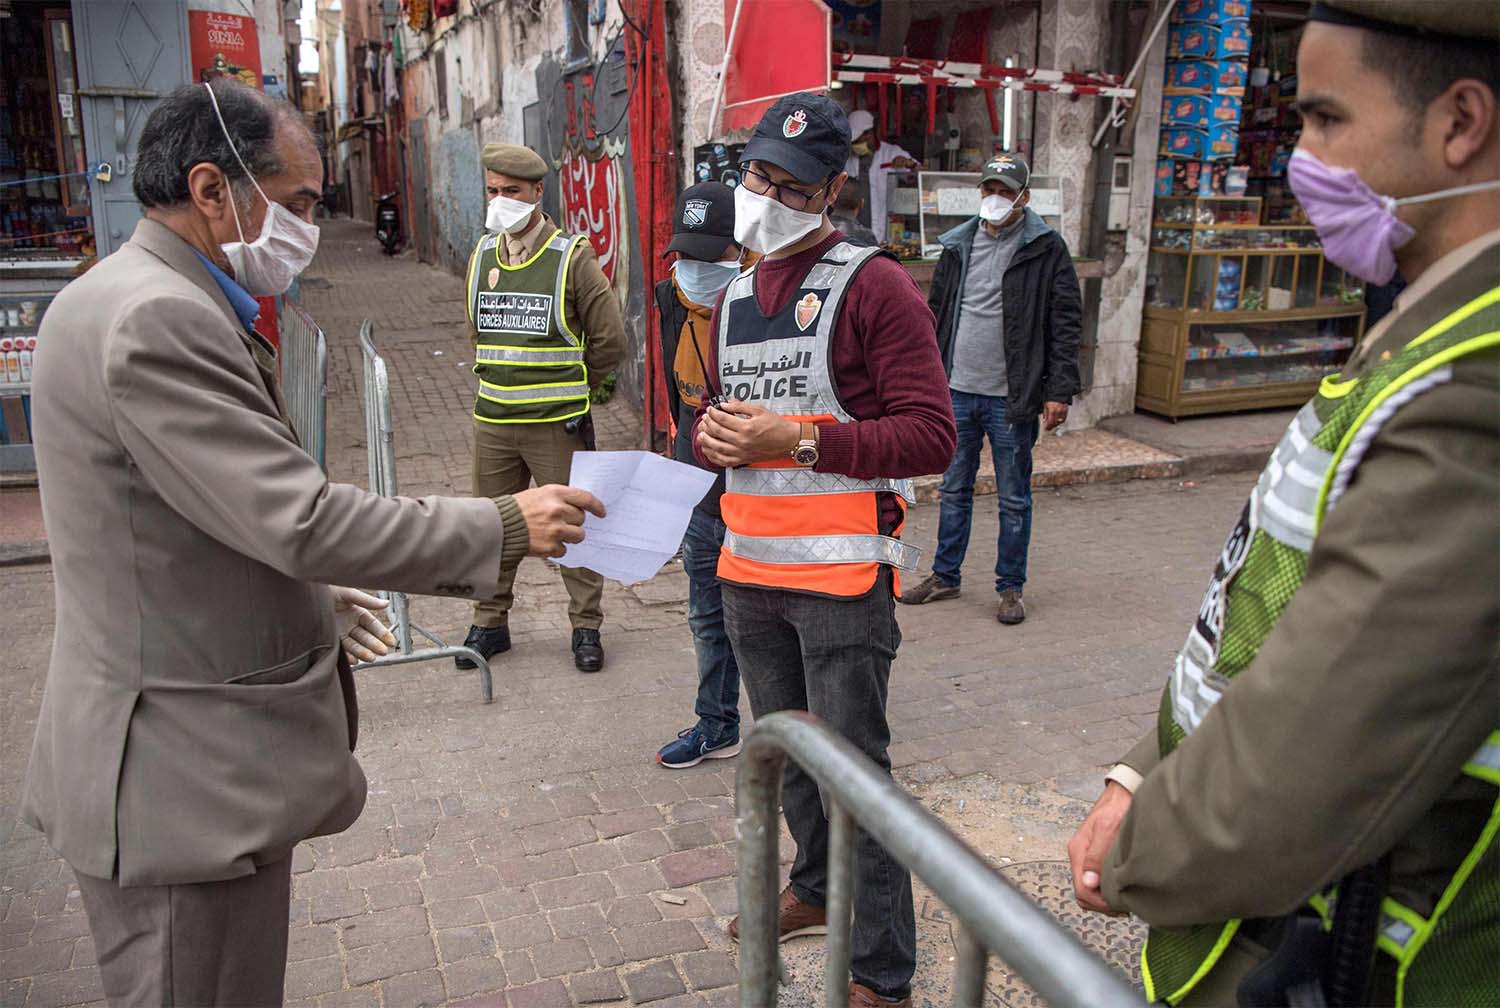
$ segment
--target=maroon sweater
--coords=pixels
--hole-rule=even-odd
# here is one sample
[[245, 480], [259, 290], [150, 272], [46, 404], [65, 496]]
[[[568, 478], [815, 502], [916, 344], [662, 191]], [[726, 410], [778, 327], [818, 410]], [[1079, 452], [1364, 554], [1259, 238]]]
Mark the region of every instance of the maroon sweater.
[[[833, 385], [853, 422], [820, 424], [818, 471], [839, 473], [862, 479], [910, 477], [944, 472], [954, 455], [956, 432], [945, 369], [937, 346], [934, 317], [909, 273], [888, 256], [878, 256], [862, 268], [848, 292], [832, 338]], [[762, 259], [755, 268], [755, 295], [762, 314], [771, 315], [786, 306], [817, 259], [845, 235], [840, 232], [794, 257], [776, 260]], [[717, 337], [707, 362], [713, 390], [718, 392]], [[718, 333], [719, 311], [715, 309], [712, 332]], [[708, 407], [698, 410], [698, 421]]]

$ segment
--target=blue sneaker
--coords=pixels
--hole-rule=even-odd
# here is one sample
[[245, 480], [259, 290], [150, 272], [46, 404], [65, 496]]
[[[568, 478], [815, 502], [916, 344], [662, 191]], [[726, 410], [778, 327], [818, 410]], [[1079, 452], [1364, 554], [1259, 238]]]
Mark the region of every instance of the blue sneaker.
[[665, 767], [675, 769], [695, 767], [704, 760], [730, 758], [739, 754], [741, 747], [737, 734], [716, 743], [712, 741], [700, 723], [679, 733], [677, 739], [663, 747], [657, 754], [658, 762]]

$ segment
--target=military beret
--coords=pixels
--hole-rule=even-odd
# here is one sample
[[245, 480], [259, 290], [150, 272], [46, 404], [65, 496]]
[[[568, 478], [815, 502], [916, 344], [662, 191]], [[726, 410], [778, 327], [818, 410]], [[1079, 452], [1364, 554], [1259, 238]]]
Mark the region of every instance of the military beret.
[[1500, 5], [1492, 0], [1355, 0], [1323, 0], [1314, 6], [1311, 16], [1314, 20], [1416, 36], [1455, 36], [1469, 40], [1500, 39]]
[[484, 145], [481, 156], [482, 163], [485, 169], [501, 174], [528, 181], [539, 181], [545, 178], [549, 170], [545, 161], [531, 149], [520, 145], [493, 143]]

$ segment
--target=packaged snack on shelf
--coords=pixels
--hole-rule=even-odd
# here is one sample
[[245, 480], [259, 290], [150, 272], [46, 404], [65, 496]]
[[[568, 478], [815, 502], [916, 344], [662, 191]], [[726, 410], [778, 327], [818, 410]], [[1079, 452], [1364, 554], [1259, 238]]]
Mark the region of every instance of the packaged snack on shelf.
[[1243, 97], [1247, 82], [1247, 62], [1238, 60], [1225, 60], [1208, 64], [1214, 71], [1212, 90], [1217, 94], [1231, 94]]
[[1188, 128], [1205, 130], [1209, 127], [1215, 113], [1215, 103], [1208, 95], [1178, 95], [1166, 97], [1163, 102], [1162, 127], [1167, 128]]
[[1213, 89], [1217, 74], [1217, 64], [1209, 61], [1180, 60], [1167, 63], [1164, 87], [1169, 94], [1175, 91], [1188, 91], [1198, 93], [1208, 93]]
[[1159, 196], [1171, 196], [1173, 191], [1174, 167], [1175, 162], [1169, 159], [1159, 159], [1156, 166], [1155, 176], [1154, 195]]
[[1218, 25], [1214, 56], [1221, 60], [1248, 60], [1251, 46], [1252, 35], [1249, 21], [1245, 20], [1222, 21]]
[[1238, 150], [1239, 130], [1237, 122], [1212, 125], [1206, 135], [1206, 148], [1205, 159], [1215, 161], [1231, 161], [1235, 159]]
[[1161, 130], [1161, 154], [1171, 158], [1198, 161], [1205, 159], [1208, 145], [1208, 134], [1205, 130], [1178, 128], [1169, 128]]
[[1247, 0], [1180, 0], [1172, 14], [1172, 23], [1200, 22], [1213, 24], [1228, 19], [1242, 19], [1249, 18], [1251, 14], [1251, 3]]
[[1170, 28], [1168, 34], [1168, 58], [1174, 60], [1184, 59], [1191, 60], [1206, 60], [1218, 58], [1219, 42], [1219, 29], [1208, 24], [1192, 23], [1185, 23]]

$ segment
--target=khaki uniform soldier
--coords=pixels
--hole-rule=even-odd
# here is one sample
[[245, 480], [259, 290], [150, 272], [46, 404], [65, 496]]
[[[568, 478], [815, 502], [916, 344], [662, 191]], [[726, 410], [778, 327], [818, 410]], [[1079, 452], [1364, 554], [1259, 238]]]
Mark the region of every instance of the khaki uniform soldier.
[[1298, 104], [1304, 124], [1288, 179], [1332, 263], [1368, 284], [1388, 284], [1398, 269], [1411, 285], [1292, 422], [1231, 531], [1163, 694], [1157, 727], [1110, 772], [1104, 793], [1069, 846], [1077, 899], [1088, 909], [1136, 914], [1152, 926], [1141, 959], [1147, 998], [1175, 1005], [1324, 1005], [1473, 1006], [1500, 1004], [1500, 603], [1495, 584], [1500, 558], [1500, 181], [1500, 7], [1491, 0], [1331, 0], [1314, 6], [1298, 54]]
[[[488, 201], [486, 233], [472, 253], [467, 272], [467, 306], [476, 344], [474, 371], [479, 380], [474, 410], [473, 494], [480, 496], [514, 493], [530, 485], [566, 484], [574, 451], [593, 445], [589, 392], [608, 376], [624, 355], [624, 329], [619, 303], [586, 237], [565, 235], [539, 207], [548, 168], [542, 157], [522, 146], [489, 143], [482, 151]], [[600, 638], [602, 578], [591, 570], [561, 568], [568, 595], [574, 662], [582, 672], [599, 672], [605, 659]], [[502, 573], [494, 596], [478, 601], [466, 643], [487, 658], [511, 648], [507, 617], [513, 602], [514, 570]]]

